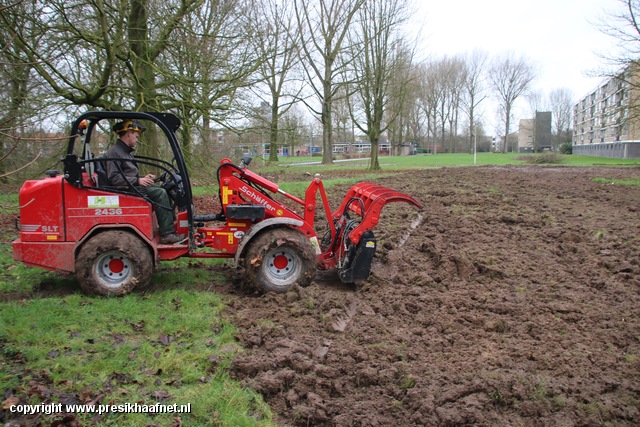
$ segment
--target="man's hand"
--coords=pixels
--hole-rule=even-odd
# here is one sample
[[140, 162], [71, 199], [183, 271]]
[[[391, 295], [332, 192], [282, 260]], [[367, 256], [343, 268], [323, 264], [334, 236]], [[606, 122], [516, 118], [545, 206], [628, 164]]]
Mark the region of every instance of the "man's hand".
[[145, 187], [154, 183], [155, 175], [151, 174], [148, 174], [143, 177], [138, 178], [138, 185], [143, 186]]

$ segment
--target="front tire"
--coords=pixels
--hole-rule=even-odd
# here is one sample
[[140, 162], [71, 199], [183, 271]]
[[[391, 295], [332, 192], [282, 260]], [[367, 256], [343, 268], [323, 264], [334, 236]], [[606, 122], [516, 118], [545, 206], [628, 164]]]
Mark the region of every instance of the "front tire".
[[130, 232], [115, 230], [103, 232], [93, 237], [83, 245], [75, 263], [77, 278], [81, 288], [86, 294], [104, 296], [121, 296], [129, 293], [135, 288], [145, 288], [150, 282], [154, 267], [151, 252], [142, 240]]
[[316, 256], [314, 248], [306, 237], [300, 232], [287, 228], [282, 228], [266, 231], [254, 239], [248, 247], [245, 259], [245, 271], [247, 279], [250, 283], [261, 288], [265, 291], [270, 291], [278, 293], [283, 293], [287, 291], [296, 283], [303, 287], [311, 284], [316, 272]]

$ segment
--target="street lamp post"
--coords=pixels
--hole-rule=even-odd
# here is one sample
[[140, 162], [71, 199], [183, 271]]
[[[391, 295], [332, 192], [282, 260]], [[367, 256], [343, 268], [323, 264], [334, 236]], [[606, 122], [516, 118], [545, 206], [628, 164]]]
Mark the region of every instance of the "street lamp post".
[[477, 161], [477, 134], [474, 130], [473, 139], [474, 137], [474, 147], [473, 145], [474, 151], [474, 166], [476, 165]]
[[313, 148], [313, 138], [312, 125], [309, 125], [309, 135], [310, 139], [309, 150], [310, 159], [312, 160]]

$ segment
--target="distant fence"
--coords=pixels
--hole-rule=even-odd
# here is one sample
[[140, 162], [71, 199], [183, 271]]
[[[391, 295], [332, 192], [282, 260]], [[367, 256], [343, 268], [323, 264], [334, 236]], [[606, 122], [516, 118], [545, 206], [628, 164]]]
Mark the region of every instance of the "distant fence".
[[640, 141], [625, 141], [623, 142], [593, 143], [589, 144], [573, 145], [573, 154], [594, 156], [612, 158], [628, 159], [635, 158], [640, 158]]

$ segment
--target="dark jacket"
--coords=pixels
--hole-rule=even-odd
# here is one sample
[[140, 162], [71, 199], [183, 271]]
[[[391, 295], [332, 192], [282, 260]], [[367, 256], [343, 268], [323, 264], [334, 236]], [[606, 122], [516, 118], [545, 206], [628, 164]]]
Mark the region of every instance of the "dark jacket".
[[114, 146], [113, 146], [105, 153], [104, 158], [111, 158], [124, 159], [121, 161], [104, 161], [107, 174], [107, 178], [111, 186], [124, 187], [128, 187], [128, 184], [137, 185], [139, 176], [139, 170], [132, 154], [133, 149], [119, 139]]

